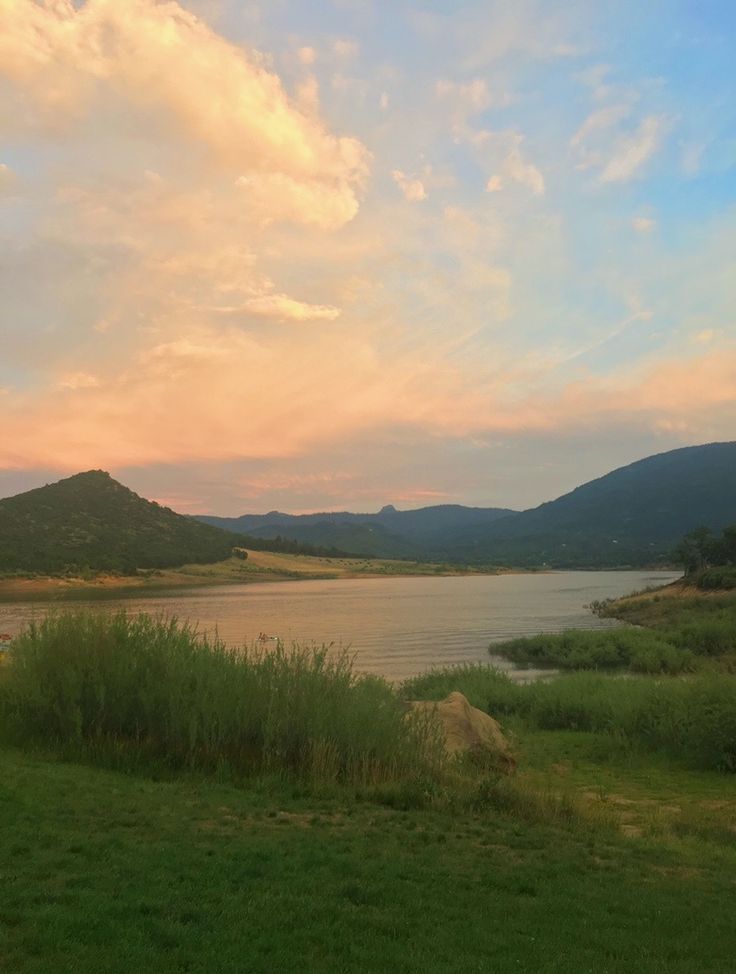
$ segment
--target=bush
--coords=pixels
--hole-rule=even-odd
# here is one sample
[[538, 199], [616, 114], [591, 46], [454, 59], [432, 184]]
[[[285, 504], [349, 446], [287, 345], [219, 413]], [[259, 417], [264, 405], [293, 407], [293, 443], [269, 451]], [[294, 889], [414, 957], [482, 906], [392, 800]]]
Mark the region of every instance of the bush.
[[736, 589], [736, 566], [723, 566], [708, 569], [700, 573], [696, 578], [696, 584], [698, 588], [705, 590], [711, 590], [715, 589], [726, 590]]
[[571, 670], [591, 669], [600, 670], [625, 668], [636, 672], [673, 674], [693, 671], [696, 667], [695, 657], [686, 644], [675, 644], [666, 635], [645, 629], [622, 628], [594, 631], [569, 630], [559, 634], [530, 637], [491, 645], [490, 652], [501, 655], [521, 666], [549, 667]]
[[241, 775], [264, 770], [286, 771], [307, 778], [372, 784], [409, 770], [430, 772], [440, 760], [432, 726], [406, 720], [399, 700], [384, 679], [354, 674], [351, 657], [324, 649], [287, 648], [234, 650], [172, 619], [84, 612], [53, 615], [30, 627], [13, 642], [2, 686], [3, 712], [9, 727], [20, 741], [38, 741], [122, 760], [156, 759], [173, 768], [229, 769]]

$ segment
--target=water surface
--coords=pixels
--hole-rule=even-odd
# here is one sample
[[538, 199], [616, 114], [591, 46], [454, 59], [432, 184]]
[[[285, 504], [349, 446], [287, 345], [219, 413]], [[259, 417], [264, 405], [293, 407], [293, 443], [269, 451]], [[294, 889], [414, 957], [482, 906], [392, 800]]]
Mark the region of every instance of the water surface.
[[[541, 574], [484, 576], [418, 577], [318, 580], [219, 586], [138, 598], [75, 603], [109, 608], [124, 607], [130, 612], [168, 613], [197, 624], [201, 631], [216, 631], [231, 645], [250, 643], [262, 632], [288, 643], [293, 641], [349, 647], [356, 655], [357, 668], [399, 681], [433, 666], [469, 661], [489, 661], [488, 645], [505, 639], [572, 628], [587, 629], [613, 627], [616, 621], [598, 619], [586, 608], [593, 600], [617, 597], [652, 584], [663, 584], [678, 576], [669, 572], [553, 572]], [[48, 602], [0, 604], [0, 630], [15, 634], [32, 618], [40, 618], [54, 603]], [[496, 658], [495, 663], [510, 669], [510, 664]]]

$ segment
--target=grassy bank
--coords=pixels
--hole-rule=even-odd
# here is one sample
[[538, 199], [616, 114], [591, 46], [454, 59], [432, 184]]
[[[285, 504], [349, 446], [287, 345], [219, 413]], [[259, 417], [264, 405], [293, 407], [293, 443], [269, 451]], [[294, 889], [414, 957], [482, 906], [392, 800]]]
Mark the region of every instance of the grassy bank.
[[594, 631], [569, 631], [559, 634], [548, 634], [493, 644], [491, 651], [523, 666], [572, 670], [627, 670], [635, 673], [656, 674], [685, 674], [704, 669], [736, 670], [736, 591], [702, 591], [680, 582], [658, 589], [620, 599], [596, 603], [591, 607], [598, 615], [628, 623], [628, 627]]
[[689, 625], [695, 626], [717, 624], [732, 627], [736, 618], [736, 591], [714, 589], [702, 590], [682, 579], [664, 587], [631, 595], [623, 598], [596, 603], [593, 607], [600, 616], [613, 618], [659, 631], [678, 628]]
[[[436, 700], [458, 688], [473, 704], [486, 712], [521, 722], [526, 729], [595, 733], [605, 739], [608, 753], [620, 757], [635, 751], [665, 754], [688, 767], [733, 772], [736, 767], [736, 592], [703, 593], [678, 584], [593, 606], [598, 614], [637, 624], [637, 628], [626, 627], [600, 631], [571, 631], [492, 644], [491, 651], [520, 665], [571, 671], [545, 680], [520, 685], [492, 667], [480, 664], [436, 669], [406, 682], [402, 688], [404, 695]], [[604, 671], [629, 671], [616, 677]]]

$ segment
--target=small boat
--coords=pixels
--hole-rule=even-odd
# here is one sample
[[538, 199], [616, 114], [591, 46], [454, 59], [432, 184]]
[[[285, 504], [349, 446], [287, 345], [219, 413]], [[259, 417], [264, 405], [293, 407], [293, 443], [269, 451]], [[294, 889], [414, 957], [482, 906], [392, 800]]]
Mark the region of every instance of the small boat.
[[6, 643], [11, 641], [13, 637], [10, 634], [6, 633], [0, 633], [0, 643]]

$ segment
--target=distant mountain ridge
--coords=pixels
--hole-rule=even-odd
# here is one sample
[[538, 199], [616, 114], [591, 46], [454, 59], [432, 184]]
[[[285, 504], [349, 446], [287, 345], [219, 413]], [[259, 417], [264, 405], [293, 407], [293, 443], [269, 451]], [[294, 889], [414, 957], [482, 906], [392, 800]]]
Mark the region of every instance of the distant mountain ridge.
[[275, 512], [238, 518], [187, 517], [142, 498], [100, 470], [89, 471], [0, 501], [0, 572], [51, 573], [82, 569], [120, 571], [213, 562], [227, 558], [235, 546], [273, 547], [277, 550], [345, 557], [344, 553], [474, 564], [566, 568], [634, 567], [664, 563], [683, 535], [702, 525], [716, 532], [736, 522], [736, 442], [682, 448], [640, 460], [583, 485], [557, 499], [521, 513], [499, 508], [471, 508], [449, 504], [400, 512], [389, 504], [376, 514], [326, 513], [296, 516]]
[[584, 567], [616, 567], [649, 565], [664, 561], [682, 536], [702, 524], [716, 531], [736, 521], [736, 441], [681, 448], [639, 460], [578, 487], [563, 496], [521, 513], [499, 508], [469, 508], [458, 505], [443, 505], [401, 512], [389, 505], [376, 514], [328, 513], [293, 516], [276, 512], [232, 518], [200, 517], [204, 522], [264, 538], [282, 534], [315, 544], [327, 543], [345, 549], [387, 557], [404, 557], [517, 566]]
[[92, 470], [0, 501], [0, 572], [54, 573], [84, 569], [126, 572], [141, 568], [172, 567], [188, 563], [212, 563], [228, 557], [235, 545], [242, 544], [241, 537], [199, 522], [142, 498], [100, 470]]
[[280, 534], [308, 544], [328, 545], [360, 554], [402, 558], [427, 557], [430, 551], [444, 551], [448, 536], [461, 529], [477, 529], [518, 513], [507, 509], [465, 507], [461, 505], [439, 505], [399, 512], [393, 505], [386, 505], [377, 513], [330, 512], [301, 515], [291, 515], [274, 511], [264, 515], [244, 515], [233, 519], [199, 514], [197, 520], [228, 530], [261, 538], [273, 538]]

